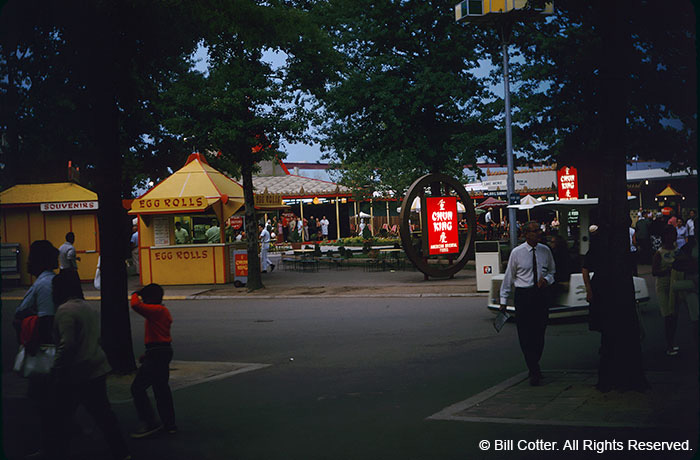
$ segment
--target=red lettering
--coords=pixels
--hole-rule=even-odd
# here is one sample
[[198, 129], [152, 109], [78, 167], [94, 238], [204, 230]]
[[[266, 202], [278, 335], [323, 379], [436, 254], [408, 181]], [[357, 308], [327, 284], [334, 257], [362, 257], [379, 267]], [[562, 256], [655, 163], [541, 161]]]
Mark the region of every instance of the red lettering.
[[208, 251], [203, 251], [202, 253], [202, 257], [200, 258], [205, 259], [208, 257]]
[[198, 197], [196, 201], [196, 205], [199, 207], [203, 206], [203, 199], [202, 197]]
[[170, 205], [170, 201], [172, 200], [168, 199], [164, 199], [164, 205], [167, 207], [171, 206]]

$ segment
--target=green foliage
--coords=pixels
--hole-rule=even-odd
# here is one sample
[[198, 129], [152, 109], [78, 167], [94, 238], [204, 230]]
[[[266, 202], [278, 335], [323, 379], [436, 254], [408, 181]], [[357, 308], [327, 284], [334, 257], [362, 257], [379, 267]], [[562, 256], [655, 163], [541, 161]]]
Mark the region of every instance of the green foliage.
[[365, 226], [362, 232], [362, 237], [365, 239], [371, 239], [373, 236], [369, 227], [370, 226]]
[[[600, 89], [605, 82], [603, 51], [611, 45], [602, 41], [600, 30], [603, 17], [597, 3], [564, 0], [556, 2], [556, 14], [548, 21], [514, 26], [511, 50], [517, 58], [512, 59], [514, 143], [515, 149], [535, 158], [556, 158], [561, 163], [573, 162], [605, 147], [601, 136], [603, 119], [600, 115], [605, 106]], [[697, 167], [697, 81], [695, 47], [695, 13], [691, 2], [679, 2], [672, 8], [662, 8], [658, 1], [629, 2], [626, 12], [625, 34], [628, 40], [623, 51], [617, 57], [624, 71], [616, 77], [624, 81], [620, 102], [624, 107], [627, 122], [626, 131], [618, 134], [625, 139], [627, 157], [671, 161], [673, 170]], [[493, 80], [500, 80], [501, 53], [496, 40], [490, 40], [493, 63], [499, 69]], [[502, 101], [496, 101], [494, 117], [502, 110]]]
[[[80, 168], [81, 183], [96, 190], [99, 180], [96, 169], [99, 157], [107, 153], [94, 141], [97, 130], [95, 114], [96, 103], [91, 82], [94, 75], [104, 71], [104, 85], [112, 85], [116, 92], [112, 103], [119, 106], [118, 139], [122, 160], [121, 190], [124, 197], [130, 197], [133, 185], [142, 184], [148, 179], [158, 180], [168, 176], [168, 166], [183, 164], [183, 142], [162, 131], [159, 122], [164, 116], [156, 100], [191, 63], [189, 58], [198, 43], [189, 5], [181, 2], [121, 2], [118, 8], [109, 3], [91, 4], [89, 8], [70, 3], [37, 6], [34, 2], [15, 2], [7, 3], [0, 16], [0, 131], [5, 141], [0, 146], [0, 161], [3, 165], [2, 187], [16, 183], [62, 181], [67, 180], [66, 167], [68, 160]], [[101, 27], [118, 34], [119, 47], [97, 50], [98, 42], [92, 33]], [[93, 57], [98, 52], [109, 53], [110, 69], [101, 69]], [[98, 24], [98, 16], [109, 17], [107, 26]]]
[[[334, 244], [341, 245], [341, 247], [348, 246], [362, 246], [369, 240], [362, 237], [352, 237], [344, 238], [341, 240], [339, 240]], [[397, 238], [372, 238], [371, 241], [374, 246], [393, 246], [400, 245], [400, 240]]]
[[366, 193], [374, 191], [403, 193], [415, 178], [428, 172], [439, 172], [461, 177], [463, 164], [474, 163], [478, 139], [490, 133], [492, 126], [479, 120], [484, 87], [469, 71], [476, 67], [482, 32], [473, 26], [455, 23], [452, 11], [455, 3], [444, 0], [398, 2], [387, 0], [331, 0], [315, 10], [325, 28], [332, 36], [337, 50], [344, 54], [345, 64], [337, 69], [338, 79], [317, 95], [323, 106], [318, 119], [327, 157], [339, 166], [339, 178], [342, 183]]

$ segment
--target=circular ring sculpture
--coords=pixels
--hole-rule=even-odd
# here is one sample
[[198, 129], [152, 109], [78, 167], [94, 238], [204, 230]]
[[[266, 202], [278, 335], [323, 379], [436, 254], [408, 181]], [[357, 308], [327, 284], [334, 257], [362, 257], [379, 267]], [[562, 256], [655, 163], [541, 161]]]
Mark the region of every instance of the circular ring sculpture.
[[[407, 193], [402, 202], [400, 216], [400, 234], [402, 245], [409, 260], [427, 277], [442, 278], [451, 277], [463, 268], [467, 264], [469, 251], [475, 239], [476, 229], [476, 215], [471, 198], [461, 183], [454, 178], [443, 174], [427, 174], [416, 180], [409, 188]], [[440, 191], [444, 191], [448, 188], [454, 190], [464, 206], [467, 220], [467, 233], [465, 242], [458, 255], [449, 265], [443, 264], [428, 264], [429, 258], [419, 252], [413, 244], [409, 220], [411, 212], [411, 206], [416, 197], [420, 197], [422, 202], [426, 187], [434, 187], [439, 184]], [[427, 238], [426, 229], [422, 227], [421, 232], [422, 238]], [[420, 211], [425, 212], [424, 208]]]

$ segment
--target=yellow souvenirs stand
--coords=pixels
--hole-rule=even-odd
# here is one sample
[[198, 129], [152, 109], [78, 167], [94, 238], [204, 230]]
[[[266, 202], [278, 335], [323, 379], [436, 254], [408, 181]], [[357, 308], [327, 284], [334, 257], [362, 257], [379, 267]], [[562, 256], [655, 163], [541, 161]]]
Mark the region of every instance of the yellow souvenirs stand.
[[[221, 284], [233, 281], [233, 246], [224, 242], [224, 222], [244, 205], [243, 190], [241, 185], [209, 166], [205, 158], [198, 153], [192, 153], [182, 168], [140, 197], [133, 200], [130, 214], [138, 215], [138, 235], [140, 278], [141, 284], [157, 283], [165, 285], [192, 284]], [[180, 222], [183, 228], [188, 231], [189, 239], [183, 244], [175, 244], [175, 222]], [[220, 231], [218, 242], [208, 242], [204, 235], [214, 219]]]
[[69, 182], [67, 183], [32, 184], [16, 185], [0, 193], [0, 207], [2, 243], [19, 244], [20, 251], [19, 264], [19, 279], [21, 284], [30, 285], [32, 280], [27, 271], [27, 259], [31, 243], [36, 240], [48, 240], [57, 248], [65, 242], [65, 234], [71, 231], [75, 234], [76, 239], [74, 244], [77, 256], [82, 259], [78, 262], [78, 272], [82, 281], [94, 280], [99, 252], [98, 221], [97, 217], [98, 201], [97, 194], [77, 184]]

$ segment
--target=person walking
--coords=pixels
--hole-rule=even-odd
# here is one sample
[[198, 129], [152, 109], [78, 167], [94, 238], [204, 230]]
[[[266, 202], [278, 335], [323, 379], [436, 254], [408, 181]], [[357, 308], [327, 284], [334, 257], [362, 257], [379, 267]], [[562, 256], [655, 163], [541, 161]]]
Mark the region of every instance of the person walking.
[[639, 259], [638, 248], [638, 244], [636, 236], [636, 231], [634, 227], [632, 227], [630, 222], [630, 225], [628, 229], [629, 235], [630, 253], [629, 258], [633, 276], [638, 276], [638, 265]]
[[492, 209], [494, 209], [490, 207], [485, 215], [486, 234], [486, 238], [487, 240], [491, 240], [493, 236], [493, 224]]
[[[132, 228], [132, 234], [130, 238], [130, 246], [132, 257], [132, 265], [137, 276], [140, 272], [139, 261], [139, 238], [138, 227], [135, 223]], [[138, 220], [138, 218], [134, 218], [134, 222]]]
[[311, 241], [315, 241], [320, 240], [320, 230], [317, 226], [317, 220], [314, 216], [310, 216], [309, 220], [308, 221], [308, 228], [309, 238]]
[[[36, 278], [16, 310], [13, 324], [16, 330], [18, 343], [24, 345], [26, 352], [35, 355], [41, 344], [54, 344], [52, 334], [56, 308], [53, 298], [53, 292], [52, 281], [55, 276], [54, 270], [58, 267], [58, 251], [48, 240], [38, 240], [31, 243], [27, 263], [27, 271]], [[33, 376], [28, 379], [28, 398], [38, 407], [40, 419], [39, 434], [39, 451], [34, 454], [36, 458], [41, 458], [42, 453], [49, 452], [51, 445], [51, 435], [54, 429], [52, 418], [51, 400], [49, 396], [50, 384], [49, 380], [43, 376]]]
[[320, 220], [322, 238], [324, 241], [328, 241], [329, 231], [329, 222], [325, 215], [324, 215], [321, 221]]
[[259, 223], [259, 229], [260, 233], [259, 235], [261, 250], [260, 254], [262, 273], [267, 273], [268, 265], [270, 268], [270, 272], [274, 271], [275, 265], [270, 262], [268, 255], [269, 248], [270, 244], [271, 236], [269, 232], [266, 227]]
[[644, 264], [649, 264], [651, 257], [651, 246], [650, 223], [650, 213], [643, 212], [641, 216], [637, 221], [635, 225], [635, 234], [639, 255], [638, 262]]
[[73, 245], [75, 241], [75, 236], [73, 232], [68, 232], [65, 236], [65, 241], [59, 248], [59, 253], [58, 257], [60, 270], [64, 271], [68, 270], [77, 271], [77, 261], [81, 260], [80, 257], [76, 257], [76, 252]]
[[671, 288], [671, 273], [676, 254], [676, 249], [675, 244], [677, 235], [675, 227], [670, 226], [666, 226], [663, 232], [661, 248], [657, 250], [652, 259], [652, 275], [656, 277], [656, 290], [659, 307], [661, 314], [664, 319], [666, 343], [666, 354], [669, 356], [674, 356], [678, 354], [678, 348], [675, 344], [675, 338], [677, 323], [677, 309], [675, 303], [677, 296], [672, 295]]
[[683, 218], [679, 217], [676, 221], [676, 233], [677, 231], [676, 243], [677, 249], [681, 249], [686, 243], [688, 238], [688, 229], [684, 223]]
[[696, 213], [694, 209], [689, 210], [689, 215], [686, 224], [688, 235], [688, 237], [696, 236], [695, 235]]
[[[164, 429], [170, 434], [176, 433], [175, 414], [171, 390], [169, 386], [169, 365], [173, 355], [171, 332], [172, 317], [169, 311], [162, 303], [164, 291], [160, 285], [154, 283], [146, 286], [141, 290], [133, 293], [130, 300], [131, 308], [137, 313], [145, 318], [145, 354], [140, 358], [141, 364], [131, 386], [131, 393], [141, 426], [135, 431], [130, 434], [132, 438], [139, 439], [152, 436]], [[152, 386], [161, 423], [158, 423], [146, 391]]]
[[64, 271], [55, 276], [52, 281], [54, 303], [58, 305], [54, 323], [54, 333], [57, 344], [55, 360], [51, 370], [54, 419], [52, 434], [51, 450], [42, 458], [52, 458], [61, 459], [68, 458], [73, 421], [78, 405], [83, 405], [103, 434], [114, 459], [131, 459], [118, 419], [112, 409], [107, 395], [106, 378], [111, 369], [100, 343], [100, 322], [97, 314], [84, 299], [83, 293], [77, 271]]
[[507, 301], [514, 287], [514, 302], [516, 314], [516, 323], [520, 345], [529, 371], [529, 380], [531, 385], [535, 386], [541, 384], [542, 375], [539, 363], [544, 347], [544, 342], [550, 299], [550, 294], [547, 288], [553, 284], [556, 271], [554, 260], [550, 249], [545, 245], [540, 243], [542, 232], [538, 223], [531, 221], [525, 225], [525, 242], [513, 249], [510, 255], [500, 291], [500, 310], [505, 313]]

